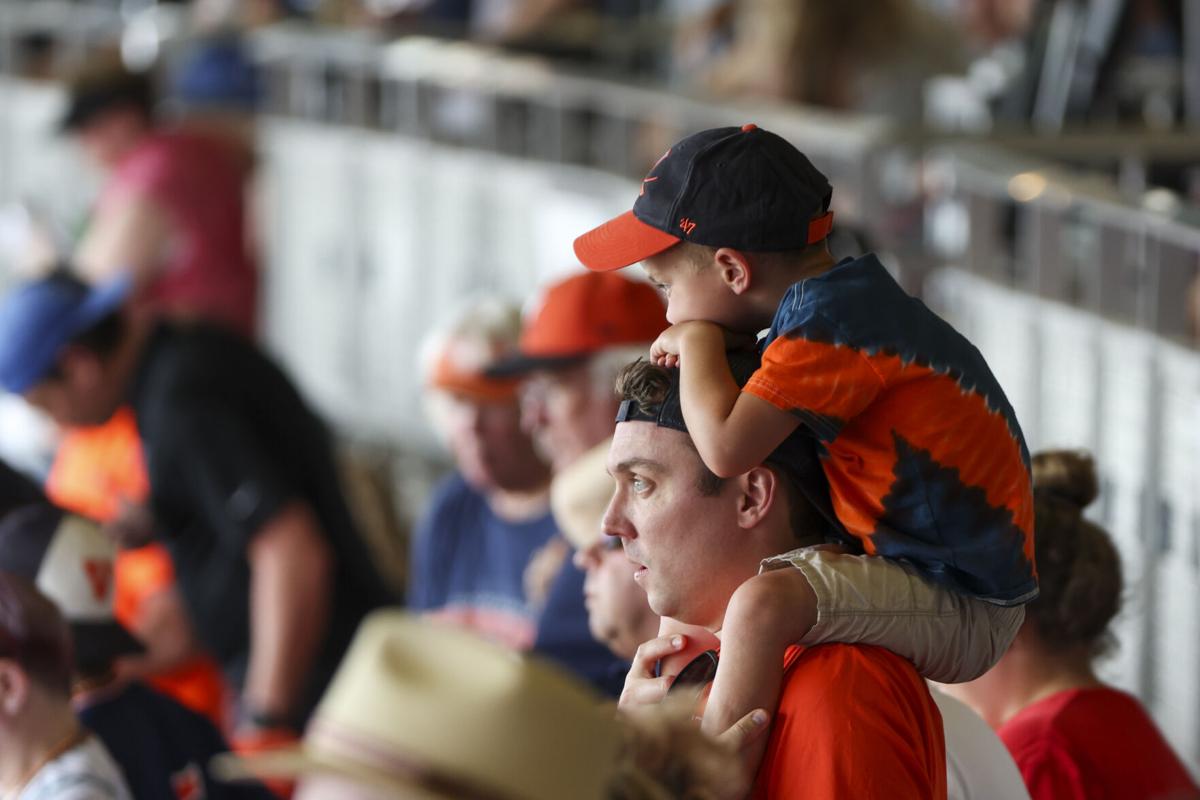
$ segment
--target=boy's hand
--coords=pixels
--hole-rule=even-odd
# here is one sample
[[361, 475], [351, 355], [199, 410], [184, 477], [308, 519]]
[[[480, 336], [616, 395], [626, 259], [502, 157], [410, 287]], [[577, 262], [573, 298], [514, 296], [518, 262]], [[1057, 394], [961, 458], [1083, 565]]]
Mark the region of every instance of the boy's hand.
[[753, 346], [756, 340], [754, 336], [727, 330], [713, 323], [701, 320], [695, 320], [675, 324], [665, 330], [651, 346], [650, 360], [657, 365], [669, 368], [678, 367], [681, 352], [699, 347], [710, 348], [722, 352]]
[[681, 634], [675, 634], [657, 637], [644, 643], [638, 647], [629, 670], [617, 707], [627, 713], [640, 707], [661, 703], [675, 677], [673, 673], [655, 677], [655, 667], [660, 660], [684, 650], [687, 643], [687, 637]]

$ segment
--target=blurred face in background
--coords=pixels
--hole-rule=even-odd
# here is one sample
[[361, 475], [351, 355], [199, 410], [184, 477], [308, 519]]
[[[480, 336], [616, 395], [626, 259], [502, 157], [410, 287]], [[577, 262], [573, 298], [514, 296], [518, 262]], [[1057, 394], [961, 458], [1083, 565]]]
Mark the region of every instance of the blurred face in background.
[[93, 119], [87, 121], [76, 133], [80, 145], [88, 159], [102, 169], [110, 170], [116, 167], [148, 130], [148, 123], [141, 111], [131, 108], [115, 108], [96, 115]]
[[531, 438], [521, 428], [521, 411], [515, 396], [505, 400], [485, 399], [454, 392], [440, 392], [439, 402], [441, 423], [456, 465], [466, 481], [480, 492], [532, 490], [544, 484], [546, 477], [546, 466], [535, 451]]
[[588, 363], [556, 370], [535, 372], [523, 385], [521, 393], [522, 427], [532, 435], [540, 453], [546, 458], [555, 472], [570, 464], [612, 434], [618, 403], [612, 390], [599, 385], [594, 379]]
[[576, 567], [585, 571], [584, 595], [589, 617], [589, 627], [593, 637], [607, 646], [616, 656], [631, 661], [638, 646], [658, 635], [659, 617], [650, 609], [645, 593], [633, 578], [634, 568], [624, 553], [620, 537], [601, 536], [591, 546], [575, 551], [574, 562]]
[[100, 425], [110, 418], [120, 403], [119, 388], [111, 377], [102, 358], [96, 354], [79, 347], [68, 347], [59, 360], [53, 373], [37, 383], [23, 394], [25, 401], [50, 416], [57, 424], [68, 427]]

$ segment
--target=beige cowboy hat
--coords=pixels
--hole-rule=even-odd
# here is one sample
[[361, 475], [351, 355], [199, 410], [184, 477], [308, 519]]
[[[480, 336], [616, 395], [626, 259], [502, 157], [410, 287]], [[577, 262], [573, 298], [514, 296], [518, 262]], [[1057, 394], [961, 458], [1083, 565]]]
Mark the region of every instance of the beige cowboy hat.
[[551, 501], [552, 513], [560, 531], [576, 550], [585, 550], [603, 537], [600, 524], [616, 488], [615, 480], [608, 474], [606, 465], [611, 438], [589, 451], [555, 476], [551, 485]]
[[213, 761], [213, 772], [223, 779], [333, 776], [402, 797], [427, 798], [471, 797], [513, 800], [601, 800], [622, 741], [619, 724], [596, 696], [555, 667], [516, 654], [459, 629], [428, 622], [400, 610], [380, 610], [365, 618], [335, 677], [316, 710], [300, 747], [241, 757], [226, 753]]

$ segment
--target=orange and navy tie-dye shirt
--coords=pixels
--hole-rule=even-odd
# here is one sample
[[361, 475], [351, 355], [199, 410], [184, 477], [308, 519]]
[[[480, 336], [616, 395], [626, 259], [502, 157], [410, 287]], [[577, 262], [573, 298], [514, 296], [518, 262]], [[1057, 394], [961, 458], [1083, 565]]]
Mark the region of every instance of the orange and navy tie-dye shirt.
[[834, 510], [849, 534], [870, 554], [906, 560], [939, 585], [1005, 606], [1023, 603], [1037, 595], [1029, 453], [1012, 408], [979, 351], [955, 329], [901, 289], [873, 254], [841, 263], [828, 273], [794, 284], [783, 299], [763, 346], [762, 363], [743, 390], [797, 416], [819, 439]]

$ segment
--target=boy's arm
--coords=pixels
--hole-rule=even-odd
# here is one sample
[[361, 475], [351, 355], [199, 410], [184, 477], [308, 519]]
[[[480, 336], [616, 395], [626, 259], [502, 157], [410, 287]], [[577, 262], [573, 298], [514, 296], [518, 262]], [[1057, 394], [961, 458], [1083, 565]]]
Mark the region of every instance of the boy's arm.
[[681, 405], [689, 433], [705, 465], [719, 477], [731, 477], [758, 465], [800, 424], [796, 417], [764, 400], [740, 390], [728, 366], [724, 330], [712, 323], [695, 321], [675, 325], [664, 334], [652, 349], [652, 358], [675, 352], [679, 356]]

